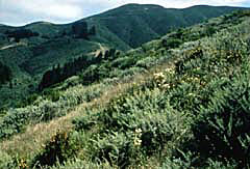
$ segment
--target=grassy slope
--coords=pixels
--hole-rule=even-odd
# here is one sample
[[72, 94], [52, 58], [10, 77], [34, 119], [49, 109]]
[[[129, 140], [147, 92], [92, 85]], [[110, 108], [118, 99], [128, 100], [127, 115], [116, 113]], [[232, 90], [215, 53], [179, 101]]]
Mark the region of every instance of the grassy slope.
[[[97, 27], [98, 35], [94, 37], [90, 37], [90, 40], [78, 39], [74, 39], [70, 36], [66, 37], [56, 37], [63, 30], [67, 30], [72, 26], [68, 25], [54, 25], [46, 23], [37, 23], [30, 25], [26, 26], [26, 28], [39, 32], [40, 35], [39, 37], [30, 38], [28, 41], [24, 40], [20, 43], [14, 43], [15, 46], [8, 48], [0, 50], [0, 60], [4, 63], [10, 66], [14, 75], [12, 83], [13, 83], [13, 88], [9, 88], [9, 84], [5, 85], [0, 89], [2, 94], [4, 93], [4, 95], [0, 100], [1, 105], [10, 106], [8, 104], [15, 105], [18, 100], [29, 93], [29, 92], [34, 90], [41, 79], [41, 77], [45, 71], [49, 69], [54, 65], [63, 64], [81, 56], [86, 55], [94, 51], [99, 49], [99, 45], [100, 43], [111, 48], [112, 47], [116, 47], [122, 50], [128, 50], [129, 48], [114, 35], [112, 33], [108, 33], [107, 30]], [[6, 41], [2, 47], [14, 44]], [[51, 39], [45, 39], [40, 36], [42, 36], [46, 36]], [[29, 88], [30, 84], [34, 87]], [[7, 99], [12, 97], [14, 99]]]
[[[81, 85], [70, 88], [60, 90], [60, 100], [53, 102], [47, 102], [43, 105], [38, 104], [47, 100], [42, 98], [32, 105], [17, 112], [26, 112], [35, 108], [31, 106], [37, 106], [33, 113], [43, 111], [43, 106], [47, 106], [47, 113], [57, 114], [56, 117], [60, 116], [61, 108], [52, 109], [51, 104], [65, 106], [63, 100], [67, 100], [66, 107], [71, 105], [75, 110], [69, 109], [66, 116], [37, 124], [37, 119], [19, 134], [1, 142], [1, 152], [4, 159], [0, 163], [4, 167], [22, 163], [24, 165], [31, 165], [37, 157], [50, 158], [45, 154], [54, 152], [67, 163], [59, 164], [56, 168], [96, 168], [100, 167], [107, 168], [118, 168], [124, 165], [129, 165], [133, 168], [228, 168], [243, 167], [248, 163], [242, 162], [241, 157], [248, 157], [249, 153], [242, 156], [243, 151], [237, 152], [238, 141], [234, 138], [234, 134], [242, 139], [242, 148], [249, 144], [249, 131], [237, 130], [248, 124], [243, 122], [242, 117], [248, 117], [249, 99], [245, 91], [249, 92], [248, 85], [249, 77], [249, 45], [250, 33], [246, 25], [249, 25], [249, 13], [239, 13], [222, 18], [214, 19], [202, 26], [198, 25], [182, 30], [182, 39], [184, 43], [180, 47], [168, 50], [162, 43], [162, 39], [144, 45], [144, 47], [128, 53], [127, 56], [143, 56], [138, 58], [137, 63], [121, 70], [125, 72], [130, 69], [135, 71], [132, 75], [127, 73], [116, 82], [114, 76], [110, 76], [99, 84], [82, 87]], [[212, 25], [217, 33], [194, 40], [192, 35], [206, 31], [206, 27]], [[203, 139], [203, 132], [210, 141], [202, 140], [213, 152], [203, 151], [202, 142], [198, 139]], [[148, 71], [141, 73], [135, 67], [142, 67]], [[76, 161], [71, 157], [76, 147]], [[177, 32], [172, 32], [165, 37], [173, 37]], [[233, 135], [220, 133], [224, 131], [229, 132], [233, 130]], [[116, 65], [119, 58], [112, 61], [111, 65]], [[101, 90], [99, 94], [92, 95], [97, 89]], [[59, 145], [55, 152], [52, 145]], [[230, 113], [229, 119], [222, 113]], [[18, 154], [17, 162], [12, 158]], [[92, 96], [87, 99], [82, 97], [86, 95]], [[229, 150], [229, 154], [225, 153], [222, 149]], [[153, 65], [149, 64], [150, 59], [154, 61]], [[240, 101], [231, 103], [231, 99]], [[64, 159], [59, 155], [64, 152]], [[63, 137], [57, 134], [55, 133], [63, 133]], [[29, 120], [23, 125], [30, 124]], [[238, 117], [237, 113], [244, 113]], [[74, 99], [77, 103], [71, 103]], [[102, 163], [97, 163], [100, 159]], [[13, 129], [9, 128], [9, 132]]]
[[[45, 22], [39, 22], [28, 25], [24, 27], [40, 34], [41, 36], [23, 40], [19, 43], [10, 42], [3, 33], [9, 30], [19, 29], [14, 27], [0, 26], [0, 60], [10, 66], [13, 72], [14, 78], [11, 85], [5, 85], [0, 89], [0, 93], [5, 94], [0, 100], [1, 108], [16, 105], [17, 101], [21, 99], [26, 95], [33, 92], [40, 80], [43, 73], [54, 65], [58, 64], [62, 64], [82, 55], [87, 54], [99, 49], [99, 42], [110, 48], [115, 48], [119, 50], [126, 51], [132, 47], [136, 47], [146, 42], [159, 37], [167, 32], [172, 27], [186, 26], [201, 22], [209, 18], [224, 14], [241, 8], [199, 6], [182, 10], [170, 9], [166, 9], [162, 7], [153, 5], [141, 5], [131, 4], [85, 19], [91, 28], [95, 24], [98, 35], [87, 40], [74, 39], [68, 36], [61, 37], [63, 31], [69, 32], [72, 24], [62, 25], [57, 25]], [[13, 86], [13, 88], [8, 87]]]

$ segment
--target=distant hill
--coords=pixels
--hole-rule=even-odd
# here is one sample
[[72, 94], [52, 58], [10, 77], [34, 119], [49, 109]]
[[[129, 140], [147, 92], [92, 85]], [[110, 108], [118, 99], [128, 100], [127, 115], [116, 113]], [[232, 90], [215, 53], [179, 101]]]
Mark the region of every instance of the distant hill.
[[198, 23], [203, 22], [210, 18], [229, 13], [236, 10], [240, 10], [245, 8], [230, 7], [196, 6], [184, 9], [169, 9], [155, 5], [147, 5], [130, 4], [114, 9], [110, 10], [101, 14], [86, 18], [73, 23], [62, 25], [58, 25], [46, 22], [37, 22], [21, 27], [0, 26], [0, 61], [11, 69], [12, 78], [9, 83], [2, 84], [0, 88], [0, 105], [9, 105], [10, 101], [16, 103], [16, 98], [22, 98], [35, 91], [45, 72], [53, 67], [67, 63], [77, 58], [86, 56], [94, 57], [97, 53], [106, 49], [114, 48], [119, 51], [126, 51], [138, 47], [144, 43], [160, 37], [171, 30], [176, 28], [189, 26]]
[[88, 18], [87, 21], [100, 24], [106, 27], [109, 31], [113, 33], [126, 43], [126, 44], [132, 48], [137, 47], [146, 42], [156, 38], [160, 37], [168, 32], [172, 29], [180, 27], [188, 26], [208, 20], [210, 18], [215, 17], [232, 12], [232, 11], [244, 9], [237, 7], [218, 7], [202, 5], [181, 9], [165, 8], [161, 6], [157, 5], [149, 5], [129, 4], [118, 8], [114, 9], [104, 13]]

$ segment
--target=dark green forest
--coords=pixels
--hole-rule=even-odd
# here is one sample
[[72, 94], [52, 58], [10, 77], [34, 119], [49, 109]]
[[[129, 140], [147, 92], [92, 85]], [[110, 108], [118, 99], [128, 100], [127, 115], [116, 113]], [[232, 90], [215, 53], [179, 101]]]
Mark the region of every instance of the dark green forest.
[[11, 70], [9, 67], [0, 62], [0, 78], [1, 76], [0, 81], [0, 85], [5, 83], [11, 80], [12, 75]]

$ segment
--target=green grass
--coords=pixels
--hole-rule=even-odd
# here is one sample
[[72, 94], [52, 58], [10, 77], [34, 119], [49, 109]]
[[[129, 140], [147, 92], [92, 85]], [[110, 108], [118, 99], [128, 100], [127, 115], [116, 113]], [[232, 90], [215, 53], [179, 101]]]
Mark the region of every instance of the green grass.
[[[0, 160], [0, 166], [6, 168], [16, 168], [20, 165], [32, 167], [37, 166], [44, 168], [155, 168], [199, 168], [203, 169], [220, 168], [226, 169], [249, 168], [249, 145], [250, 141], [249, 124], [249, 84], [250, 76], [249, 57], [250, 49], [249, 12], [239, 12], [212, 20], [205, 23], [173, 31], [160, 39], [145, 44], [141, 47], [123, 54], [122, 57], [105, 59], [99, 64], [93, 65], [72, 78], [45, 90], [43, 95], [34, 97], [35, 102], [29, 102], [22, 109], [11, 109], [3, 111], [3, 115], [0, 119], [1, 131], [0, 155], [4, 160]], [[86, 78], [96, 77], [86, 85], [82, 85]]]
[[[153, 5], [146, 5], [130, 4], [79, 21], [87, 21], [89, 30], [94, 25], [97, 33], [95, 36], [90, 36], [88, 40], [80, 39], [76, 39], [70, 34], [73, 23], [62, 25], [57, 25], [45, 22], [37, 22], [20, 28], [16, 27], [0, 26], [0, 60], [12, 69], [13, 75], [13, 88], [5, 87], [1, 89], [0, 100], [0, 107], [14, 107], [18, 106], [17, 102], [28, 98], [23, 97], [34, 93], [38, 86], [44, 73], [55, 65], [69, 62], [75, 58], [92, 53], [100, 49], [100, 44], [108, 48], [114, 48], [121, 51], [126, 51], [140, 46], [144, 43], [160, 37], [175, 28], [188, 26], [202, 22], [212, 17], [214, 17], [234, 11], [243, 9], [244, 8], [200, 6], [180, 10], [174, 9], [166, 9], [162, 7]], [[6, 36], [6, 31], [15, 31], [22, 28], [30, 30], [40, 35], [22, 39], [17, 43]], [[124, 73], [129, 74], [135, 70]], [[68, 35], [62, 35], [64, 31]], [[200, 38], [194, 35], [194, 39]]]

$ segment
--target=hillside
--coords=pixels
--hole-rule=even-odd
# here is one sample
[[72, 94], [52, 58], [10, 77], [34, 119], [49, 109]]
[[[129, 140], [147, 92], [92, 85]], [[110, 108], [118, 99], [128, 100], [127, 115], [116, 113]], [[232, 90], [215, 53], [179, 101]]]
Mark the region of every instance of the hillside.
[[184, 9], [177, 9], [165, 8], [161, 6], [155, 5], [147, 5], [129, 4], [116, 9], [111, 10], [102, 14], [92, 17], [88, 18], [87, 21], [96, 22], [108, 28], [109, 31], [113, 33], [122, 40], [129, 46], [133, 48], [137, 47], [144, 43], [162, 36], [172, 29], [176, 28], [189, 26], [195, 24], [203, 22], [213, 17], [217, 17], [224, 14], [230, 13], [236, 10], [241, 10], [244, 8], [232, 7], [217, 7], [201, 5], [188, 8]]
[[82, 72], [56, 85], [46, 89], [46, 93], [32, 98], [30, 103], [22, 108], [11, 109], [1, 112], [0, 125], [0, 168], [8, 169], [23, 168], [63, 169], [74, 168], [81, 169], [90, 168], [121, 168], [198, 169], [212, 169], [216, 168], [227, 169], [248, 169], [250, 165], [250, 140], [249, 123], [250, 97], [249, 93], [250, 69], [249, 61], [250, 47], [250, 11], [240, 11], [231, 14], [212, 19], [204, 23], [185, 28], [174, 30], [165, 35], [161, 38], [144, 44], [140, 47], [122, 54], [115, 53], [97, 63], [92, 64]]
[[[108, 49], [111, 48], [116, 47], [121, 50], [126, 50], [130, 49], [127, 45], [113, 37], [107, 38], [101, 37], [100, 33], [92, 35], [91, 33], [88, 37], [79, 37], [72, 31], [75, 24], [65, 25], [54, 25], [49, 23], [39, 22], [41, 23], [36, 23], [20, 28], [5, 27], [0, 27], [0, 38], [2, 33], [3, 41], [0, 40], [0, 61], [10, 68], [12, 72], [12, 78], [11, 83], [6, 83], [0, 86], [1, 95], [0, 104], [9, 106], [9, 104], [16, 105], [18, 98], [24, 98], [29, 93], [36, 91], [43, 75], [47, 70], [57, 65], [63, 66], [64, 64], [80, 57], [95, 56], [95, 52], [100, 49], [100, 44]], [[90, 25], [86, 25], [89, 32], [93, 28], [97, 28]], [[27, 30], [34, 34], [38, 34], [38, 36], [33, 36], [29, 37], [29, 32], [26, 33]], [[13, 34], [6, 35], [5, 32], [10, 32]], [[16, 37], [21, 39], [15, 39]]]
[[[180, 27], [184, 27], [205, 21], [209, 18], [232, 12], [232, 11], [244, 9], [245, 8], [226, 7], [197, 6], [185, 9], [167, 9], [160, 6], [152, 5], [146, 5], [130, 4], [103, 13], [98, 15], [81, 20], [74, 23], [63, 25], [57, 25], [46, 22], [39, 22], [21, 27], [0, 26], [0, 61], [11, 70], [11, 78], [6, 82], [0, 84], [0, 108], [5, 108], [24, 105], [22, 100], [27, 100], [29, 95], [37, 92], [40, 83], [44, 74], [50, 69], [65, 66], [65, 64], [69, 64], [75, 60], [83, 57], [88, 58], [101, 54], [106, 55], [104, 50], [114, 49], [118, 51], [127, 51], [139, 46], [146, 42], [159, 37], [165, 34], [172, 29]], [[77, 74], [80, 69], [76, 71], [63, 73], [65, 77], [61, 79], [55, 79], [54, 82], [60, 82], [73, 75]], [[89, 61], [86, 65], [98, 62], [96, 61]], [[81, 69], [85, 69], [87, 66], [81, 66]]]

